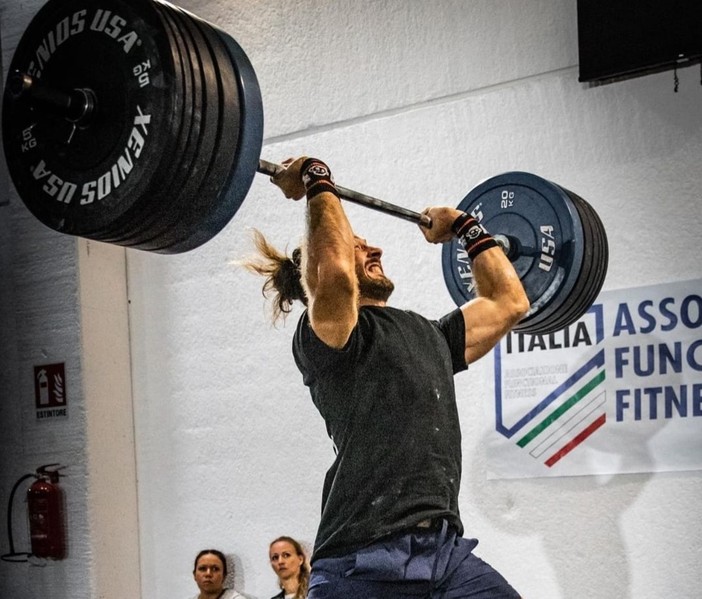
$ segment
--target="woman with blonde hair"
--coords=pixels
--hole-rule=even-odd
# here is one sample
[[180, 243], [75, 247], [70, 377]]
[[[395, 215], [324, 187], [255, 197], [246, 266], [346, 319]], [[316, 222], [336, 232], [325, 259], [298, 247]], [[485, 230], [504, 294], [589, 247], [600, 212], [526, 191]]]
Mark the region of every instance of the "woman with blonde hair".
[[269, 557], [271, 566], [276, 574], [281, 591], [270, 599], [304, 599], [307, 595], [309, 576], [309, 567], [305, 553], [300, 543], [291, 537], [281, 536], [274, 540], [269, 547]]

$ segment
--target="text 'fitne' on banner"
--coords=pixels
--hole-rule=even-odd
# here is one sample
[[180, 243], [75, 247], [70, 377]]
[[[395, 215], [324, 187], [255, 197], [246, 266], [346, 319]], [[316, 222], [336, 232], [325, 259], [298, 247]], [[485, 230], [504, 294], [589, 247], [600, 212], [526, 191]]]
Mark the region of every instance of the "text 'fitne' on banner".
[[487, 406], [493, 426], [487, 437], [488, 478], [499, 479], [692, 470], [702, 469], [702, 280], [602, 292], [588, 313], [566, 329], [547, 335], [508, 334], [495, 349], [495, 394]]

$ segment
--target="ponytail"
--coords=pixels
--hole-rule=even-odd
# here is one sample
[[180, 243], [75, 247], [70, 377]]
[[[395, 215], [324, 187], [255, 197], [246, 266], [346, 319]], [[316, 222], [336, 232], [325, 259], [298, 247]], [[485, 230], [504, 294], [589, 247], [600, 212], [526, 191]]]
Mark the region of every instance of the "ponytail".
[[280, 251], [268, 242], [261, 232], [254, 228], [253, 233], [255, 245], [259, 255], [258, 259], [243, 262], [242, 265], [250, 271], [266, 277], [262, 289], [263, 296], [272, 300], [272, 319], [274, 323], [288, 314], [292, 310], [294, 301], [298, 300], [307, 306], [307, 297], [302, 284], [301, 269], [301, 263], [302, 253], [300, 248], [296, 248], [290, 256]]

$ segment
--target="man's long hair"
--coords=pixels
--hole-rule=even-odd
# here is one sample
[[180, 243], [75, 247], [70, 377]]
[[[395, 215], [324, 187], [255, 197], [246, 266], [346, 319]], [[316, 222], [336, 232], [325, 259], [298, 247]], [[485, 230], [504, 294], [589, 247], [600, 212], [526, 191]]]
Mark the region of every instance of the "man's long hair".
[[254, 242], [259, 256], [239, 263], [250, 271], [265, 277], [265, 281], [262, 288], [262, 295], [272, 300], [272, 320], [274, 324], [280, 319], [284, 319], [292, 310], [294, 301], [299, 300], [307, 307], [307, 296], [302, 284], [301, 269], [302, 250], [298, 247], [294, 250], [290, 256], [273, 246], [260, 231], [253, 229]]

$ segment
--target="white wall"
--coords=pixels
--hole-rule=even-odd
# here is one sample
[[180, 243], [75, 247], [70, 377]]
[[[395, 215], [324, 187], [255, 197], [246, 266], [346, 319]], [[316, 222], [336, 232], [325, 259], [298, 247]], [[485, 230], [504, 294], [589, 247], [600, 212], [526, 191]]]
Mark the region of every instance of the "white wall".
[[[28, 212], [3, 174], [0, 192], [0, 298], [3, 308], [0, 318], [0, 502], [5, 509], [13, 486], [19, 478], [48, 463], [61, 464], [59, 485], [65, 498], [66, 530], [66, 559], [56, 561], [35, 557], [15, 563], [0, 561], [0, 598], [5, 599], [45, 598], [50, 599], [138, 596], [140, 592], [135, 451], [129, 352], [125, 249], [60, 235], [45, 227]], [[64, 363], [67, 418], [36, 419], [34, 390], [34, 366], [56, 363]], [[0, 2], [4, 74], [8, 68], [15, 46], [41, 2]], [[26, 493], [32, 479], [20, 483], [12, 505], [12, 531], [16, 554], [31, 551], [28, 531]], [[6, 556], [11, 550], [4, 511], [0, 536], [0, 555]], [[25, 557], [14, 555], [7, 558], [20, 561]]]
[[[611, 255], [606, 291], [702, 277], [702, 266], [693, 258], [701, 224], [702, 93], [698, 67], [680, 70], [680, 93], [674, 93], [672, 72], [591, 88], [577, 82], [576, 0], [298, 1], [239, 2], [184, 0], [179, 5], [219, 25], [243, 46], [259, 76], [266, 116], [263, 157], [274, 161], [302, 153], [321, 156], [332, 166], [338, 183], [417, 210], [433, 203], [456, 205], [481, 179], [509, 170], [531, 171], [581, 194], [598, 211], [609, 233]], [[316, 527], [323, 476], [333, 457], [330, 441], [293, 364], [290, 347], [297, 311], [282, 329], [269, 326], [258, 279], [229, 264], [253, 250], [247, 230], [257, 226], [279, 245], [294, 248], [304, 229], [304, 206], [283, 199], [265, 177], [257, 176], [243, 206], [222, 233], [201, 248], [180, 256], [163, 256], [130, 250], [126, 251], [138, 486], [142, 596], [154, 599], [195, 594], [191, 559], [204, 546], [217, 546], [233, 557], [236, 587], [253, 599], [274, 595], [275, 579], [267, 564], [267, 543], [281, 533], [312, 543]], [[457, 378], [465, 466], [461, 506], [467, 533], [481, 539], [477, 552], [503, 572], [525, 597], [548, 599], [698, 597], [702, 483], [698, 472], [487, 482], [481, 438], [489, 423], [481, 398], [493, 392], [491, 356]], [[442, 280], [440, 248], [427, 245], [411, 224], [355, 206], [347, 206], [354, 229], [385, 249], [384, 267], [398, 285], [392, 304], [437, 317], [454, 306]], [[35, 240], [43, 248], [66, 248], [67, 261], [77, 260], [69, 239], [41, 231], [18, 209], [10, 233]], [[3, 44], [8, 20], [22, 20], [27, 3], [2, 5]], [[36, 341], [37, 331], [16, 323], [17, 338]], [[12, 325], [26, 310], [36, 315], [31, 304], [4, 316]], [[50, 267], [36, 257], [28, 259], [46, 276]], [[106, 596], [119, 596], [116, 586], [99, 589]]]
[[[702, 94], [696, 69], [681, 71], [681, 92], [673, 93], [672, 72], [592, 89], [578, 83], [575, 2], [365, 2], [244, 4], [191, 2], [186, 8], [217, 23], [237, 39], [250, 56], [260, 79], [266, 115], [265, 159], [277, 160], [304, 152], [326, 158], [341, 184], [417, 210], [431, 203], [456, 204], [481, 179], [509, 170], [527, 170], [560, 183], [585, 197], [600, 214], [610, 234], [611, 262], [605, 290], [699, 277], [702, 270], [689, 254], [699, 220]], [[284, 329], [268, 328], [258, 281], [227, 263], [252, 251], [247, 229], [257, 226], [279, 244], [294, 247], [303, 229], [303, 207], [283, 200], [263, 177], [258, 177], [242, 209], [218, 238], [190, 254], [175, 258], [129, 253], [140, 486], [143, 567], [153, 575], [143, 583], [145, 594], [169, 596], [188, 587], [188, 560], [202, 545], [220, 545], [238, 558], [237, 587], [256, 598], [273, 595], [274, 581], [266, 566], [266, 542], [282, 532], [313, 541], [323, 474], [332, 459], [331, 447], [289, 354], [295, 315]], [[525, 596], [543, 598], [696, 596], [700, 570], [689, 547], [700, 530], [698, 473], [498, 482], [487, 482], [480, 440], [487, 423], [480, 396], [492, 393], [491, 359], [458, 377], [466, 468], [461, 507], [469, 533], [481, 538], [479, 553], [500, 568]], [[351, 222], [360, 233], [385, 248], [386, 269], [398, 283], [394, 303], [436, 316], [453, 307], [442, 280], [439, 248], [426, 246], [412, 225], [350, 205]]]
[[[32, 563], [11, 564], [0, 561], [0, 594], [3, 598], [36, 596], [59, 597], [52, 589], [69, 587], [69, 580], [80, 577], [85, 578], [90, 559], [86, 538], [87, 527], [86, 458], [83, 448], [85, 418], [81, 385], [80, 331], [77, 326], [78, 315], [75, 240], [68, 237], [57, 237], [32, 217], [12, 193], [6, 188], [1, 191], [3, 200], [0, 210], [2, 260], [0, 264], [0, 299], [3, 307], [0, 319], [1, 364], [0, 373], [0, 425], [1, 503], [3, 510], [0, 544], [2, 555], [9, 552], [5, 511], [12, 486], [22, 475], [33, 472], [42, 464], [59, 463], [67, 467], [60, 484], [71, 501], [72, 511], [67, 515], [70, 529], [69, 550], [77, 559], [54, 563], [38, 560]], [[70, 399], [69, 419], [63, 421], [38, 421], [34, 414], [34, 365], [66, 362], [66, 389]], [[3, 65], [7, 68], [13, 47], [31, 13], [22, 14], [3, 3], [0, 12], [2, 23]], [[19, 487], [14, 504], [13, 518], [14, 548], [17, 553], [29, 551], [25, 496], [30, 480]]]

